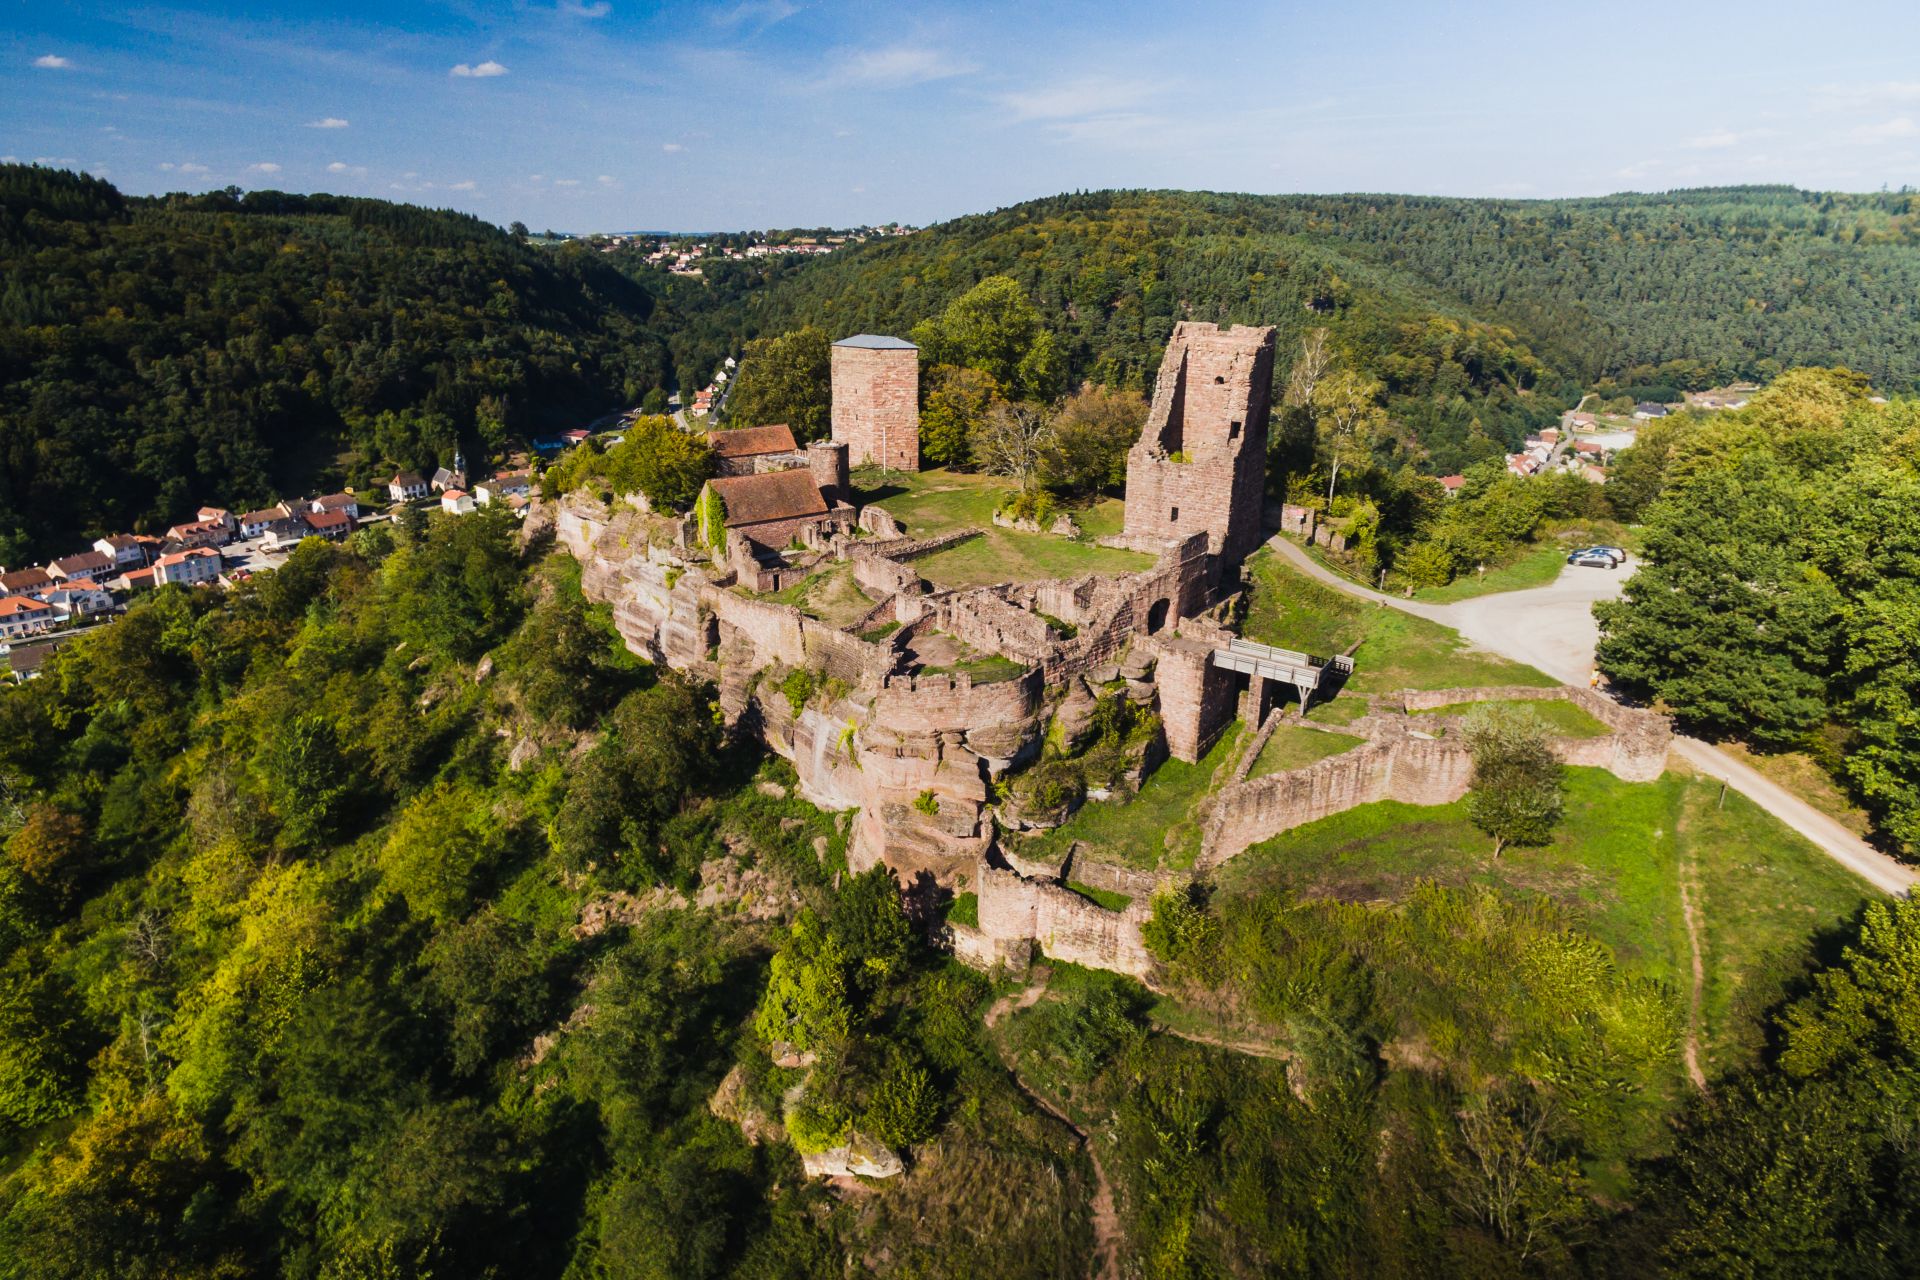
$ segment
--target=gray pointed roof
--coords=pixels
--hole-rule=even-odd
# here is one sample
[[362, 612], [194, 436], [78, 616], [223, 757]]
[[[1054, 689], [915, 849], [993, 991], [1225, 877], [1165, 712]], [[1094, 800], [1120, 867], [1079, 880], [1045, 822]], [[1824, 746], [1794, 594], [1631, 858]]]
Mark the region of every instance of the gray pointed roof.
[[870, 349], [896, 349], [917, 350], [916, 344], [894, 336], [867, 334], [862, 333], [836, 342], [834, 346]]

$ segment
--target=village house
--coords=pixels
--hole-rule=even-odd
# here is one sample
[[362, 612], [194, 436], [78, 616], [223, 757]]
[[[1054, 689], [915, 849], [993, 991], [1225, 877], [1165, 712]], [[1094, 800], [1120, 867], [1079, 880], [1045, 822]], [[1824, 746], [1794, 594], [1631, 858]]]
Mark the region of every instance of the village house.
[[1465, 482], [1465, 476], [1458, 474], [1444, 476], [1439, 478], [1439, 482], [1445, 490], [1449, 498], [1457, 497]]
[[715, 456], [717, 473], [722, 476], [742, 476], [803, 465], [805, 460], [798, 448], [790, 428], [785, 423], [707, 432], [706, 439]]
[[43, 599], [67, 620], [111, 612], [113, 605], [111, 594], [92, 579], [80, 578], [61, 583], [47, 592]]
[[240, 535], [245, 539], [252, 539], [261, 537], [288, 518], [287, 512], [281, 507], [277, 505], [272, 507], [245, 513], [238, 520]]
[[113, 558], [99, 551], [89, 551], [56, 559], [47, 566], [47, 571], [52, 578], [63, 581], [78, 578], [90, 578], [105, 573], [113, 567]]
[[475, 511], [475, 504], [471, 495], [458, 488], [450, 488], [441, 493], [441, 509], [449, 515], [462, 515]]
[[9, 639], [25, 635], [40, 634], [52, 629], [57, 620], [55, 608], [42, 601], [20, 596], [11, 596], [0, 600], [0, 636]]
[[234, 524], [234, 518], [229, 510], [218, 506], [204, 505], [196, 512], [196, 522], [219, 522], [227, 528], [229, 533], [233, 532]]
[[53, 585], [53, 579], [43, 568], [32, 567], [7, 573], [0, 573], [0, 596], [29, 596], [37, 598]]
[[221, 517], [177, 524], [168, 529], [165, 536], [167, 542], [181, 548], [203, 548], [223, 545], [230, 540], [232, 531], [227, 523], [231, 517], [222, 512]]
[[112, 557], [114, 568], [123, 569], [145, 566], [146, 552], [141, 540], [131, 535], [119, 534], [96, 540], [92, 545], [95, 550]]
[[436, 469], [430, 481], [430, 489], [435, 492], [442, 492], [448, 489], [464, 489], [467, 483], [464, 469], [457, 467], [451, 468], [442, 466]]
[[355, 523], [354, 518], [343, 511], [316, 511], [304, 518], [310, 534], [336, 542], [342, 541], [353, 531]]
[[344, 492], [315, 498], [309, 505], [311, 512], [315, 513], [328, 512], [342, 512], [350, 519], [358, 521], [360, 514], [357, 498], [351, 493]]
[[427, 497], [430, 491], [427, 482], [416, 473], [408, 471], [399, 471], [386, 483], [390, 500], [395, 503]]
[[1668, 410], [1665, 405], [1653, 402], [1641, 402], [1635, 405], [1632, 417], [1637, 421], [1645, 421], [1664, 417], [1668, 415]]
[[481, 505], [490, 505], [495, 502], [516, 498], [524, 499], [529, 496], [531, 489], [530, 479], [525, 472], [502, 472], [483, 483], [474, 490], [475, 499]]
[[223, 560], [218, 550], [208, 547], [198, 547], [163, 555], [154, 565], [153, 574], [156, 585], [197, 585], [212, 582], [219, 576], [223, 565]]

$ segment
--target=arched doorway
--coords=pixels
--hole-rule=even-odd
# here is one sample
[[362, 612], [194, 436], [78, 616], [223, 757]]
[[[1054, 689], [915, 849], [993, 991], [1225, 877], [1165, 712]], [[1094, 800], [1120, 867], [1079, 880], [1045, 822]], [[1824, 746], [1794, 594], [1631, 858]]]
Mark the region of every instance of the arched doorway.
[[1165, 627], [1170, 612], [1170, 603], [1168, 599], [1162, 598], [1155, 601], [1150, 607], [1147, 619], [1147, 634], [1156, 634]]

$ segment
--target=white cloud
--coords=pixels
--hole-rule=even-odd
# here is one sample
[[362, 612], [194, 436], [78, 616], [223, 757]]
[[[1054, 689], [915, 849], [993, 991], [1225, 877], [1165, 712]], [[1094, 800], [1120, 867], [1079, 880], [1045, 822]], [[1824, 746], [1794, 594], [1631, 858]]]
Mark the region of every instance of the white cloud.
[[742, 2], [715, 12], [711, 18], [715, 25], [728, 28], [750, 25], [759, 28], [774, 25], [800, 12], [801, 6], [791, 0], [742, 0]]
[[266, 174], [272, 174], [280, 172], [282, 166], [273, 162], [260, 162], [248, 167], [250, 171]]
[[458, 64], [452, 68], [450, 74], [457, 77], [480, 78], [503, 76], [508, 73], [508, 68], [495, 60], [488, 60], [474, 65]]
[[616, 181], [611, 175], [598, 175], [596, 181], [603, 186], [611, 186], [616, 185]]
[[579, 179], [559, 179], [555, 181], [554, 185], [562, 187], [575, 187], [580, 185]]
[[661, 144], [663, 152], [670, 154], [677, 154], [685, 151], [685, 147], [681, 144], [676, 142], [669, 142]]
[[449, 189], [459, 191], [471, 191], [476, 189], [477, 183], [472, 180], [465, 180], [455, 183], [449, 184]]
[[1011, 111], [1015, 120], [1049, 120], [1107, 115], [1136, 107], [1152, 90], [1137, 79], [1102, 76], [1088, 76], [1024, 91], [1001, 94], [998, 100]]
[[347, 174], [355, 176], [365, 176], [369, 170], [364, 166], [352, 165], [339, 161], [329, 162], [326, 168], [327, 172], [334, 174]]
[[342, 173], [348, 170], [349, 166], [343, 162], [336, 161], [327, 164], [327, 171], [331, 173]]
[[9, 164], [16, 164], [20, 163], [18, 157], [13, 155], [0, 156], [0, 163]]
[[842, 87], [882, 89], [905, 87], [966, 74], [974, 70], [974, 65], [945, 51], [924, 46], [898, 45], [884, 48], [848, 51], [841, 55], [834, 68], [821, 83], [826, 88]]
[[1920, 126], [1911, 116], [1901, 116], [1872, 125], [1862, 126], [1855, 130], [1855, 137], [1863, 141], [1874, 142], [1909, 139], [1920, 136]]
[[171, 162], [163, 162], [158, 165], [159, 170], [191, 175], [205, 174], [209, 171], [208, 167], [202, 164], [189, 162], [176, 164]]
[[46, 69], [69, 69], [73, 67], [71, 60], [62, 56], [51, 54], [46, 54], [35, 59], [32, 64], [35, 68]]
[[1707, 150], [1728, 149], [1739, 145], [1742, 141], [1758, 135], [1758, 133], [1744, 133], [1729, 129], [1722, 128], [1690, 138], [1686, 144], [1689, 148]]
[[324, 129], [328, 130], [343, 129], [349, 127], [349, 121], [343, 118], [331, 117], [325, 117], [308, 123], [306, 127], [316, 129]]
[[561, 0], [558, 11], [574, 16], [592, 19], [605, 18], [612, 10], [612, 5], [605, 0], [597, 0], [591, 3], [583, 3], [578, 0]]

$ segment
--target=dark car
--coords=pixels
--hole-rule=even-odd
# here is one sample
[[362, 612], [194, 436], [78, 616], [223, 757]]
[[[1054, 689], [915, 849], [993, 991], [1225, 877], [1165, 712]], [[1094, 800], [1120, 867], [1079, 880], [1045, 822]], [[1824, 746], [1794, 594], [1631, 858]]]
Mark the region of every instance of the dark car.
[[1617, 563], [1612, 556], [1596, 550], [1589, 549], [1573, 552], [1566, 559], [1566, 563], [1579, 567], [1590, 567], [1610, 569], [1617, 568]]

